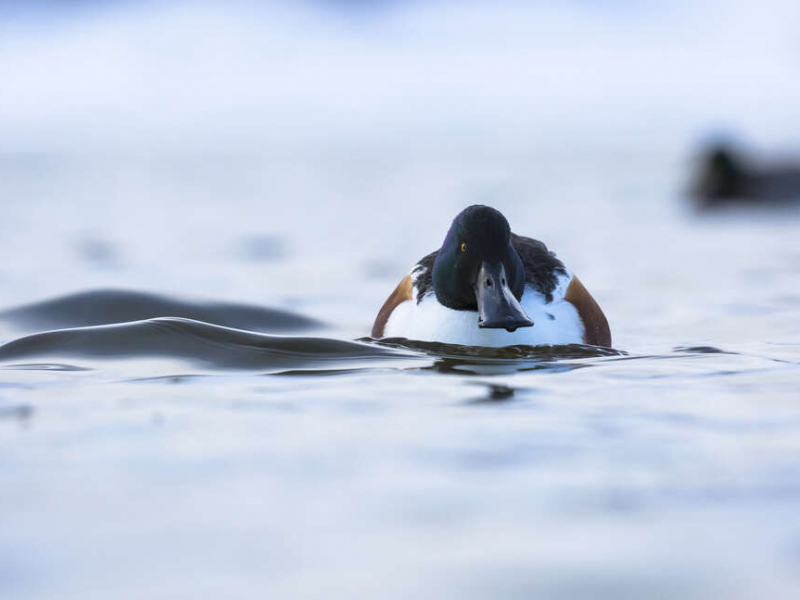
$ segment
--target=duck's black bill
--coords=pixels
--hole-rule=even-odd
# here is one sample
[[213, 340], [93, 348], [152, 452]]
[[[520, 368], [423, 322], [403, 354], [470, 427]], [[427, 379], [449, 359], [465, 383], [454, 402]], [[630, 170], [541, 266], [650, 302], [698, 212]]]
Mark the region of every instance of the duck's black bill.
[[480, 328], [502, 328], [512, 332], [521, 327], [530, 327], [535, 323], [527, 316], [508, 285], [504, 268], [501, 262], [493, 263], [482, 262], [475, 287], [479, 316], [478, 324]]

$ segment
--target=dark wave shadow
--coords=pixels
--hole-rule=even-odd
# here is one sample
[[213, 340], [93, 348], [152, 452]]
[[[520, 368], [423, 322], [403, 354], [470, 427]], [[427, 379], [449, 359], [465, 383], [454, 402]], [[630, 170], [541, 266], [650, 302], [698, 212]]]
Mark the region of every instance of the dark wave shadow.
[[735, 354], [712, 346], [702, 345], [696, 346], [676, 346], [672, 351], [676, 353], [697, 354]]
[[408, 367], [454, 374], [490, 375], [539, 370], [552, 372], [569, 371], [591, 365], [586, 359], [623, 355], [621, 351], [585, 345], [539, 346], [514, 346], [502, 348], [473, 347], [395, 339], [349, 341], [318, 337], [280, 336], [226, 327], [184, 318], [162, 317], [124, 323], [53, 330], [26, 336], [0, 346], [0, 369], [29, 370], [68, 370], [95, 369], [109, 361], [170, 359], [185, 363], [181, 369], [207, 371], [248, 370], [263, 373], [293, 375], [339, 375], [359, 371]]
[[287, 337], [244, 331], [181, 318], [169, 317], [120, 324], [57, 330], [30, 335], [0, 346], [0, 363], [23, 363], [8, 368], [31, 368], [32, 364], [51, 364], [77, 358], [98, 361], [139, 358], [167, 358], [183, 360], [193, 365], [212, 370], [256, 370], [262, 372], [272, 372], [303, 369], [341, 369], [349, 366], [370, 364], [377, 360], [421, 358], [407, 351], [358, 342], [316, 337]]
[[308, 317], [287, 311], [237, 303], [213, 302], [191, 302], [153, 294], [120, 290], [94, 290], [74, 294], [0, 311], [0, 319], [19, 330], [38, 331], [111, 324], [145, 320], [160, 317], [179, 317], [233, 328], [264, 332], [288, 332], [323, 328], [324, 324]]
[[498, 348], [469, 346], [409, 340], [402, 338], [385, 338], [377, 340], [370, 338], [363, 339], [380, 346], [401, 350], [410, 350], [424, 354], [434, 359], [433, 364], [422, 368], [444, 373], [459, 374], [490, 375], [529, 371], [565, 372], [590, 366], [584, 359], [604, 357], [623, 356], [625, 352], [605, 347], [577, 344], [529, 346], [521, 345]]

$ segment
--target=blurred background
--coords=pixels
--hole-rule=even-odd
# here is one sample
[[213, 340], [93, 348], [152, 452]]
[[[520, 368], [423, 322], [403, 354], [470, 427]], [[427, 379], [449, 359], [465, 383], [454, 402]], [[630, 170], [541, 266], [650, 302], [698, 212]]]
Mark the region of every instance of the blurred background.
[[[800, 569], [797, 373], [800, 356], [800, 4], [796, 0], [608, 1], [307, 0], [260, 2], [5, 1], [0, 12], [0, 310], [98, 287], [159, 293], [190, 300], [243, 302], [298, 311], [328, 324], [324, 335], [346, 340], [366, 336], [381, 303], [418, 259], [439, 246], [452, 218], [469, 203], [491, 204], [506, 214], [515, 232], [543, 240], [578, 275], [607, 313], [616, 347], [639, 359], [541, 377], [529, 372], [490, 381], [521, 401], [512, 412], [449, 412], [479, 392], [466, 377], [402, 373], [314, 378], [218, 377], [174, 387], [128, 382], [124, 364], [84, 374], [3, 370], [0, 393], [4, 491], [0, 496], [0, 595], [43, 597], [198, 597], [198, 588], [328, 597], [330, 590], [357, 589], [348, 597], [680, 597], [795, 597]], [[20, 335], [14, 322], [2, 321], [0, 343]], [[685, 348], [701, 349], [677, 362], [659, 360]], [[486, 573], [479, 586], [459, 578], [465, 571]]]
[[[698, 152], [723, 139], [765, 158], [795, 156], [800, 136], [798, 10], [796, 2], [678, 2], [662, 7], [633, 2], [612, 3], [348, 1], [292, 2], [5, 2], [0, 10], [0, 191], [5, 258], [0, 263], [0, 301], [5, 305], [91, 286], [123, 286], [197, 294], [214, 293], [272, 304], [302, 303], [324, 318], [356, 286], [369, 314], [417, 259], [437, 246], [454, 214], [471, 202], [489, 203], [506, 212], [515, 231], [545, 240], [594, 289], [618, 287], [630, 268], [655, 269], [668, 252], [672, 272], [680, 249], [665, 219], [684, 210]], [[347, 315], [348, 326], [367, 333], [372, 314]]]

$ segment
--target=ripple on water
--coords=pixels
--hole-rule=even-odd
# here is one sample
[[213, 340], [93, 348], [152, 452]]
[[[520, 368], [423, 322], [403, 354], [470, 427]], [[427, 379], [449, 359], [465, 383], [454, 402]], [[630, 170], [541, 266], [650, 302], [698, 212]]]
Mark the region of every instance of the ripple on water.
[[[344, 375], [359, 371], [407, 367], [409, 359], [423, 370], [454, 374], [488, 375], [538, 370], [560, 372], [588, 366], [586, 359], [622, 355], [618, 350], [578, 345], [532, 347], [481, 348], [395, 339], [376, 341], [368, 339], [351, 341], [319, 337], [279, 336], [225, 327], [183, 318], [165, 317], [127, 323], [54, 330], [22, 337], [0, 347], [0, 369], [76, 371], [99, 367], [102, 362], [113, 360], [124, 361], [134, 359], [175, 359], [201, 369], [220, 370], [250, 370], [287, 375]], [[75, 358], [89, 361], [89, 366], [77, 366], [71, 363]]]
[[674, 348], [674, 352], [690, 353], [703, 354], [727, 354], [729, 353], [716, 347], [699, 345], [700, 346], [678, 346]]
[[432, 342], [413, 341], [400, 338], [389, 338], [380, 340], [370, 340], [376, 344], [392, 348], [412, 350], [433, 358], [433, 364], [422, 368], [448, 374], [494, 375], [528, 371], [565, 372], [590, 366], [589, 359], [626, 355], [623, 351], [596, 346], [577, 344], [530, 346], [521, 345], [498, 348], [465, 346]]
[[[54, 364], [51, 359], [68, 359], [80, 358], [92, 361], [167, 358], [183, 361], [196, 366], [213, 370], [236, 370], [280, 371], [295, 369], [339, 369], [348, 364], [369, 364], [373, 361], [414, 357], [412, 353], [371, 344], [318, 337], [278, 336], [230, 328], [182, 318], [165, 317], [121, 324], [55, 330], [31, 335], [10, 342], [0, 347], [0, 362], [17, 369], [32, 369], [38, 360], [41, 368], [52, 370]], [[81, 368], [69, 366], [70, 371]]]
[[16, 420], [21, 421], [25, 421], [31, 418], [34, 412], [34, 407], [29, 404], [15, 404], [7, 406], [0, 404], [0, 419]]
[[278, 309], [229, 302], [194, 302], [148, 293], [119, 290], [93, 290], [81, 292], [0, 311], [0, 319], [15, 329], [29, 332], [56, 329], [93, 326], [139, 321], [161, 317], [179, 317], [227, 327], [268, 333], [299, 331], [324, 328], [324, 323], [303, 315]]
[[[198, 303], [138, 292], [100, 290], [83, 292], [1, 311], [0, 318], [13, 328], [40, 331], [0, 345], [0, 369], [44, 371], [78, 371], [98, 368], [102, 361], [168, 358], [186, 363], [197, 369], [224, 370], [251, 370], [288, 375], [345, 375], [357, 371], [398, 368], [397, 360], [412, 361], [421, 369], [450, 374], [487, 375], [539, 370], [561, 372], [588, 366], [585, 359], [621, 355], [617, 350], [581, 345], [491, 348], [473, 347], [395, 339], [349, 341], [320, 337], [278, 336], [270, 333], [302, 330], [323, 325], [303, 315], [270, 308], [217, 302]], [[75, 358], [88, 361], [88, 365], [73, 365]], [[496, 392], [495, 399], [509, 396], [504, 392]]]
[[[661, 361], [707, 357], [702, 366], [682, 369], [682, 377], [727, 376], [767, 368], [747, 357], [712, 346], [688, 345], [675, 347], [671, 353], [651, 355], [630, 355], [620, 350], [584, 345], [511, 346], [502, 348], [473, 347], [393, 338], [377, 340], [369, 338], [353, 341], [321, 337], [280, 336], [180, 317], [160, 317], [129, 322], [58, 329], [25, 336], [0, 346], [0, 369], [43, 371], [78, 371], [98, 369], [107, 361], [117, 361], [117, 366], [135, 359], [168, 359], [186, 364], [189, 374], [205, 371], [245, 370], [289, 376], [345, 376], [357, 372], [393, 370], [411, 366], [419, 373], [431, 372], [452, 375], [492, 376], [525, 372], [564, 373], [593, 366], [611, 366], [619, 361], [634, 361], [644, 368], [604, 371], [612, 377], [631, 379], [656, 379], [676, 376], [674, 370], [657, 367]], [[97, 321], [128, 317], [170, 307], [188, 307], [188, 303], [150, 298], [150, 303], [133, 311], [127, 304], [137, 296], [124, 293], [88, 292], [0, 313], [0, 317], [27, 319], [40, 324]], [[277, 320], [289, 318], [289, 327], [312, 322], [301, 315], [287, 316], [283, 311], [223, 304], [207, 304], [217, 321], [256, 321], [260, 327], [277, 327]], [[705, 364], [715, 356], [740, 356], [749, 362], [737, 370], [729, 364]], [[512, 388], [497, 388], [488, 394], [489, 401], [507, 400], [516, 394]], [[116, 294], [122, 294], [122, 307], [112, 308], [109, 304]], [[75, 308], [81, 298], [88, 299], [89, 307]], [[102, 308], [96, 315], [90, 314], [93, 306]]]

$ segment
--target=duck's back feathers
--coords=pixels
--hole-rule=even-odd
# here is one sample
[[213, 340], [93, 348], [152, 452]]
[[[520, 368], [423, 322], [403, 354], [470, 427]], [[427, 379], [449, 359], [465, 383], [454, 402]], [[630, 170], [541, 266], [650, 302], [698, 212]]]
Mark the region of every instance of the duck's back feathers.
[[563, 264], [553, 252], [549, 251], [543, 242], [530, 238], [511, 233], [511, 241], [523, 264], [525, 272], [525, 284], [539, 291], [550, 303], [553, 299], [553, 292], [556, 288], [560, 278], [566, 275], [567, 271]]

